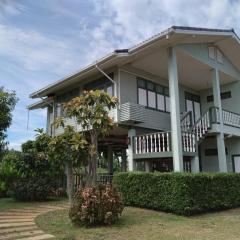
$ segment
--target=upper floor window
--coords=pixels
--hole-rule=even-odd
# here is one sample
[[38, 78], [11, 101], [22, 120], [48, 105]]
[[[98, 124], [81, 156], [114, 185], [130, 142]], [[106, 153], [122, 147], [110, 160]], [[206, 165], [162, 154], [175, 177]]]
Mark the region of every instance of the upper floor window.
[[[222, 100], [227, 99], [233, 97], [231, 95], [231, 91], [226, 91], [228, 92], [222, 92], [221, 94], [221, 98]], [[207, 95], [207, 102], [213, 102], [214, 100], [214, 99], [213, 95], [209, 95], [208, 97]]]
[[[113, 84], [110, 80], [105, 77], [102, 78], [98, 79], [89, 83], [85, 84], [84, 89], [87, 90], [102, 90], [106, 92], [111, 96], [115, 95], [113, 93]], [[109, 75], [113, 80], [114, 75], [115, 74], [111, 73]]]
[[170, 112], [170, 107], [169, 90], [168, 88], [152, 82], [144, 79], [143, 78], [139, 78], [137, 79], [138, 91], [138, 103], [145, 106], [150, 108], [155, 109], [166, 112]]

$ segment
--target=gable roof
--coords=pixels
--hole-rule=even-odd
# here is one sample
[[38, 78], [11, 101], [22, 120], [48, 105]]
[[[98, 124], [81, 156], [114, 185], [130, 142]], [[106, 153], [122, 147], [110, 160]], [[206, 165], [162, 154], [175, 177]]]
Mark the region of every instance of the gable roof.
[[[229, 38], [233, 39], [238, 46], [240, 52], [240, 40], [236, 33], [235, 33], [234, 29], [219, 29], [203, 28], [180, 26], [173, 26], [160, 33], [155, 35], [148, 39], [128, 49], [118, 49], [98, 60], [76, 72], [69, 75], [37, 91], [30, 94], [29, 97], [32, 98], [36, 98], [43, 97], [47, 96], [55, 91], [61, 90], [75, 82], [76, 80], [78, 81], [82, 78], [84, 78], [98, 72], [95, 66], [97, 65], [106, 69], [107, 68], [115, 66], [119, 64], [125, 60], [145, 49], [152, 46], [156, 42], [160, 41], [169, 45], [175, 44], [183, 38], [187, 36], [194, 36], [201, 37], [209, 42], [215, 42], [219, 40], [223, 37]], [[239, 67], [240, 69], [240, 62]]]

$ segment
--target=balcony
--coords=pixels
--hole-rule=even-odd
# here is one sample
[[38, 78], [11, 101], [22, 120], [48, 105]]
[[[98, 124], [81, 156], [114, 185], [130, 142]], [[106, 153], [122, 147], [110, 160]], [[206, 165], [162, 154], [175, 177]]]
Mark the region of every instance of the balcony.
[[[145, 134], [136, 136], [132, 139], [134, 151], [134, 158], [137, 159], [143, 158], [172, 157], [172, 151], [171, 132], [157, 132], [155, 133]], [[195, 155], [196, 151], [196, 137], [194, 133], [188, 132], [182, 132], [182, 144], [183, 154], [186, 155]]]

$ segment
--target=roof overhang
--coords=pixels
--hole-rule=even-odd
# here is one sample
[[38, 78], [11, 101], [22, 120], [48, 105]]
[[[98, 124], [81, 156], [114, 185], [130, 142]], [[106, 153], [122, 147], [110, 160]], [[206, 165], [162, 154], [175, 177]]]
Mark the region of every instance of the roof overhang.
[[48, 97], [48, 98], [43, 99], [37, 102], [27, 106], [28, 111], [29, 110], [33, 110], [41, 108], [46, 108], [48, 106], [52, 106], [53, 100], [53, 98], [52, 97]]
[[[155, 48], [160, 47], [165, 47], [173, 46], [177, 44], [186, 43], [194, 43], [205, 42], [217, 44], [226, 51], [234, 55], [233, 59], [238, 62], [236, 67], [240, 68], [240, 58], [239, 60], [240, 52], [240, 42], [238, 37], [233, 29], [217, 29], [197, 28], [189, 27], [173, 26], [165, 31], [152, 37], [151, 38], [136, 45], [129, 49], [117, 50], [82, 69], [79, 71], [65, 77], [56, 82], [45, 87], [31, 94], [30, 93], [30, 98], [38, 98], [47, 96], [57, 91], [60, 91], [74, 83], [98, 73], [98, 68], [97, 70], [96, 65], [101, 67], [103, 69], [107, 69], [116, 66], [122, 65], [129, 62], [139, 56]], [[232, 44], [230, 51], [226, 46], [226, 40], [228, 44]]]

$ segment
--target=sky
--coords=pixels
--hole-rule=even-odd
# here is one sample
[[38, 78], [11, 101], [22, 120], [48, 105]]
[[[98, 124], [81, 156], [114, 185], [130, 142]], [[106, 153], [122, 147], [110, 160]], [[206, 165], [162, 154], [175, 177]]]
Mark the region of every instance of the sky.
[[20, 149], [22, 143], [35, 137], [34, 129], [46, 127], [46, 113], [44, 109], [30, 111], [28, 128], [27, 130], [28, 112], [25, 107], [37, 100], [28, 99], [29, 94], [71, 73], [79, 70], [86, 65], [111, 52], [115, 49], [130, 47], [168, 28], [173, 25], [180, 25], [198, 27], [221, 28], [233, 28], [240, 35], [240, 0], [0, 0], [0, 86], [4, 86], [8, 90], [15, 90], [19, 99], [13, 114], [13, 122], [7, 132], [8, 136], [9, 148]]

